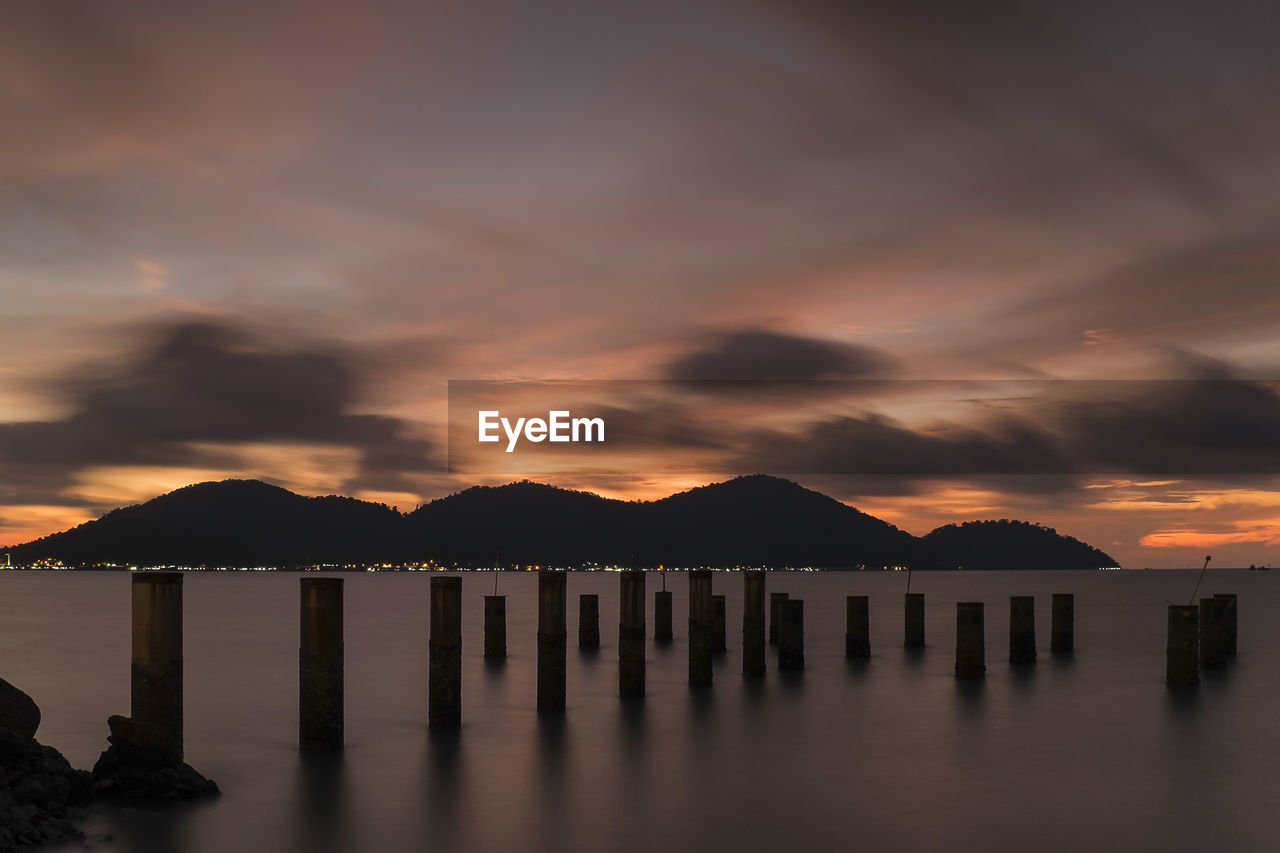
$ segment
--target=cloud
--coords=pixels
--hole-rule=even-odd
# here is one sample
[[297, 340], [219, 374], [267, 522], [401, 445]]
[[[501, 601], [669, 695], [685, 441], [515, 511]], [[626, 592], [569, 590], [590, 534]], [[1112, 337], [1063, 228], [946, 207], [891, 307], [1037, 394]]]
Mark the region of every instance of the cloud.
[[719, 335], [709, 346], [676, 358], [667, 368], [670, 379], [687, 382], [730, 380], [816, 380], [882, 377], [894, 369], [895, 361], [887, 355], [870, 347], [835, 342], [756, 328]]

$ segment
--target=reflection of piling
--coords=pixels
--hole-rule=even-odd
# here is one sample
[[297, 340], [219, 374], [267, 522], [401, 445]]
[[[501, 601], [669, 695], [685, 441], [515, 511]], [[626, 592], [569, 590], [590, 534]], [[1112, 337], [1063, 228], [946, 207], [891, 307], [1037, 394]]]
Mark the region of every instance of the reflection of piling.
[[1198, 606], [1194, 605], [1169, 605], [1168, 610], [1167, 637], [1167, 658], [1166, 679], [1168, 684], [1176, 686], [1189, 686], [1199, 683], [1199, 623]]
[[1228, 619], [1231, 602], [1225, 598], [1201, 598], [1199, 606], [1199, 659], [1201, 668], [1208, 669], [1220, 668], [1226, 665], [1228, 654]]
[[785, 593], [776, 592], [770, 594], [769, 600], [770, 606], [768, 633], [768, 644], [773, 645], [778, 645], [778, 631], [780, 615], [779, 607], [781, 603], [789, 598], [789, 594]]
[[1073, 652], [1074, 646], [1074, 598], [1073, 594], [1054, 593], [1052, 597], [1051, 644], [1051, 654], [1069, 654]]
[[713, 631], [712, 574], [708, 569], [689, 571], [689, 624], [688, 681], [691, 686], [710, 686], [712, 682]]
[[786, 671], [799, 671], [804, 669], [804, 600], [789, 598], [779, 604], [779, 616], [780, 620], [778, 638], [779, 651], [778, 658], [779, 669]]
[[655, 629], [654, 640], [660, 642], [671, 642], [673, 638], [672, 593], [666, 590], [655, 591]]
[[619, 696], [624, 699], [642, 698], [645, 694], [645, 573], [639, 569], [621, 572], [620, 579], [619, 639]]
[[566, 640], [567, 630], [566, 611], [567, 577], [564, 571], [542, 570], [539, 574], [538, 591], [539, 595], [537, 645], [538, 649], [537, 672], [537, 710], [542, 713], [564, 713], [566, 697]]
[[430, 578], [429, 698], [429, 728], [433, 730], [452, 730], [461, 727], [461, 671], [462, 649], [461, 616], [462, 577], [444, 576]]
[[904, 600], [904, 648], [919, 649], [925, 647], [925, 598], [923, 593], [906, 593]]
[[134, 720], [150, 725], [163, 732], [169, 740], [167, 746], [172, 756], [180, 760], [183, 752], [183, 675], [182, 574], [175, 572], [147, 572], [133, 575], [131, 587], [132, 611], [131, 713]]
[[765, 588], [766, 582], [765, 573], [760, 570], [749, 570], [744, 573], [744, 602], [742, 635], [743, 653], [742, 675], [749, 677], [759, 677], [765, 675], [766, 663]]
[[1010, 601], [1009, 659], [1012, 664], [1019, 665], [1035, 663], [1037, 656], [1035, 630], [1035, 619], [1034, 596], [1011, 596]]
[[344, 738], [343, 578], [302, 578], [300, 582], [301, 599], [299, 675], [299, 747], [305, 751], [321, 751], [341, 749]]
[[727, 614], [726, 595], [712, 595], [713, 628], [713, 654], [725, 654], [727, 650], [726, 624]]
[[984, 606], [982, 602], [958, 602], [956, 606], [956, 647], [955, 676], [962, 678], [976, 678], [985, 676], [985, 668]]
[[579, 625], [578, 630], [579, 648], [585, 650], [600, 649], [599, 611], [599, 598], [597, 594], [581, 594], [579, 601]]
[[863, 657], [870, 657], [869, 627], [869, 600], [867, 596], [846, 596], [846, 636], [845, 653], [847, 657]]
[[1229, 600], [1226, 630], [1226, 651], [1229, 656], [1235, 656], [1237, 652], [1238, 620], [1238, 594], [1226, 593], [1214, 594], [1214, 598], [1220, 598]]
[[484, 658], [505, 658], [507, 654], [506, 641], [506, 595], [484, 595]]

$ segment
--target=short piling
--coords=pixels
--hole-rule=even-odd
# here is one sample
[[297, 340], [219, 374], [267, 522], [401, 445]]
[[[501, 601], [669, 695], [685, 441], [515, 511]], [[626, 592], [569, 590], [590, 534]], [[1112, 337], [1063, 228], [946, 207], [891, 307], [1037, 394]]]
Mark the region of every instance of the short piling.
[[665, 590], [655, 591], [654, 607], [655, 613], [655, 629], [654, 640], [658, 642], [671, 642], [673, 638], [673, 601], [672, 592]]
[[956, 606], [956, 647], [955, 676], [961, 678], [979, 678], [985, 676], [985, 651], [984, 606], [982, 602], [958, 602]]
[[181, 760], [183, 755], [183, 576], [177, 572], [146, 572], [133, 575], [131, 587], [132, 617], [131, 714], [134, 720], [152, 726], [166, 734], [171, 757]]
[[779, 610], [781, 602], [786, 601], [789, 597], [789, 593], [775, 592], [770, 594], [769, 599], [770, 607], [768, 633], [768, 641], [769, 645], [778, 645], [778, 632], [780, 616]]
[[689, 632], [688, 679], [690, 686], [703, 687], [712, 685], [713, 630], [712, 573], [708, 570], [702, 569], [689, 571], [689, 613], [688, 628]]
[[765, 602], [766, 580], [764, 570], [749, 570], [744, 572], [744, 602], [742, 636], [742, 674], [747, 677], [762, 677], [766, 670], [766, 643]]
[[458, 576], [433, 576], [430, 580], [429, 679], [429, 729], [437, 731], [457, 730], [461, 725], [461, 683], [462, 639], [461, 624], [462, 578]]
[[1051, 653], [1057, 655], [1071, 654], [1074, 649], [1074, 594], [1053, 593], [1052, 598], [1051, 643]]
[[804, 669], [804, 600], [788, 598], [780, 603], [779, 610], [780, 623], [778, 643], [779, 647], [778, 662], [779, 669], [785, 671], [800, 671]]
[[537, 645], [537, 709], [539, 713], [559, 714], [565, 712], [566, 700], [566, 641], [567, 629], [566, 608], [567, 580], [565, 571], [543, 570], [539, 573], [538, 591], [539, 595]]
[[646, 581], [644, 572], [639, 570], [629, 570], [620, 573], [619, 624], [619, 694], [622, 699], [639, 699], [645, 696], [645, 641], [645, 589]]
[[1220, 598], [1229, 600], [1226, 631], [1227, 643], [1227, 655], [1232, 656], [1237, 656], [1238, 616], [1238, 595], [1233, 593], [1220, 593], [1214, 595], [1214, 598]]
[[1198, 606], [1193, 605], [1168, 605], [1166, 661], [1166, 680], [1170, 686], [1191, 686], [1199, 683], [1199, 619]]
[[579, 648], [583, 650], [598, 650], [600, 646], [599, 613], [599, 596], [595, 594], [581, 594], [579, 600], [579, 617], [578, 628]]
[[487, 658], [503, 658], [507, 657], [506, 634], [506, 595], [484, 595], [484, 648], [483, 655]]
[[1214, 597], [1201, 599], [1199, 606], [1199, 660], [1201, 669], [1217, 669], [1226, 666], [1228, 657], [1228, 626], [1230, 599]]
[[343, 578], [301, 578], [300, 583], [301, 601], [299, 669], [299, 744], [302, 751], [317, 752], [342, 749], [344, 739], [344, 657], [343, 634]]
[[846, 596], [846, 624], [845, 653], [846, 657], [866, 658], [870, 656], [869, 627], [869, 600], [867, 595]]
[[712, 595], [713, 628], [713, 654], [722, 655], [727, 652], [727, 641], [726, 630], [727, 612], [726, 595]]
[[921, 649], [925, 647], [925, 596], [921, 593], [906, 593], [904, 599], [904, 647], [910, 649]]
[[1035, 617], [1034, 596], [1011, 596], [1010, 603], [1009, 662], [1016, 665], [1024, 665], [1035, 664], [1037, 657], [1035, 626]]

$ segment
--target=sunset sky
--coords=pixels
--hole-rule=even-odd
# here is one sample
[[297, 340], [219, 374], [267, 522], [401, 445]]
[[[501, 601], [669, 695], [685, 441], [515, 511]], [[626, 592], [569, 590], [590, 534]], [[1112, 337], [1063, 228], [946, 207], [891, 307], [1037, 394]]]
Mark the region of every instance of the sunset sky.
[[[641, 412], [679, 435], [668, 443], [652, 430], [601, 468], [539, 479], [625, 498], [653, 497], [745, 472], [787, 475], [920, 535], [947, 521], [1009, 517], [1040, 521], [1106, 550], [1127, 567], [1280, 564], [1280, 109], [1280, 11], [1273, 3], [929, 3], [771, 1], [270, 3], [44, 1], [0, 4], [0, 545], [26, 541], [194, 481], [258, 476], [305, 494], [343, 493], [407, 508], [469, 485], [512, 478], [447, 473], [445, 428], [449, 380], [982, 380], [983, 397], [946, 403], [927, 382], [910, 394], [843, 396], [838, 382], [784, 403], [729, 399]], [[1181, 383], [1047, 383], [1083, 395], [1030, 411], [1011, 401], [1001, 380], [1151, 380]], [[892, 471], [872, 470], [870, 459], [906, 460]]]

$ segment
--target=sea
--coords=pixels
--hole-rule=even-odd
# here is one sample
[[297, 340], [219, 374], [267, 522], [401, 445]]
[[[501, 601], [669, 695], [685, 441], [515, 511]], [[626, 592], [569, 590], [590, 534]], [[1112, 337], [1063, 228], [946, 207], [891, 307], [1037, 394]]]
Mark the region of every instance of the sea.
[[[536, 575], [500, 573], [497, 590], [507, 596], [509, 658], [495, 663], [482, 658], [483, 595], [493, 592], [494, 573], [463, 575], [463, 727], [452, 735], [427, 730], [429, 577], [422, 573], [345, 573], [346, 750], [338, 757], [312, 758], [297, 751], [299, 573], [194, 571], [185, 577], [185, 758], [222, 787], [217, 800], [154, 810], [95, 807], [81, 820], [86, 840], [49, 849], [199, 853], [385, 851], [789, 851], [1276, 851], [1280, 842], [1280, 572], [1209, 570], [1198, 594], [1239, 594], [1239, 654], [1225, 671], [1204, 673], [1199, 688], [1172, 690], [1164, 684], [1167, 605], [1190, 600], [1199, 571], [913, 573], [910, 591], [926, 594], [926, 650], [903, 650], [904, 572], [770, 572], [766, 587], [805, 600], [805, 671], [780, 674], [772, 647], [764, 680], [741, 677], [742, 574], [717, 571], [713, 590], [727, 596], [728, 652], [716, 659], [713, 688], [687, 687], [687, 575], [665, 573], [674, 596], [675, 642], [647, 645], [647, 698], [627, 705], [617, 699], [617, 573], [570, 573], [567, 712], [554, 719], [536, 714]], [[37, 737], [88, 770], [106, 746], [108, 715], [129, 713], [130, 579], [127, 573], [0, 572], [0, 675], [34, 696], [44, 715]], [[986, 677], [975, 684], [953, 676], [956, 601], [985, 601]], [[1008, 664], [1009, 597], [1035, 595], [1040, 660], [1029, 668]], [[872, 656], [864, 661], [844, 658], [845, 595], [870, 596]], [[1075, 651], [1069, 658], [1049, 654], [1050, 596], [1075, 593]], [[602, 647], [597, 653], [577, 649], [577, 594], [600, 595]], [[647, 578], [649, 637], [659, 577]]]

